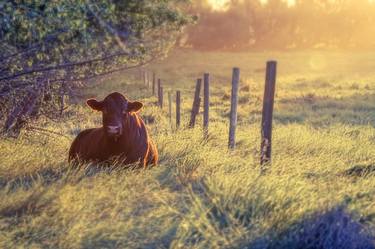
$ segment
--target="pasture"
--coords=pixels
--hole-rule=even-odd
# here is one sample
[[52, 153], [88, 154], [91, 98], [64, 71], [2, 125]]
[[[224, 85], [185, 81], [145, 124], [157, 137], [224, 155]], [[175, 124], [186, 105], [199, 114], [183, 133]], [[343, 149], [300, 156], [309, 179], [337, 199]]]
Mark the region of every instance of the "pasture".
[[[146, 68], [163, 80], [164, 92], [182, 90], [182, 127], [176, 130], [174, 117], [170, 122], [165, 96], [163, 110], [156, 106], [157, 99], [143, 83], [137, 70], [119, 73], [92, 82], [80, 99], [70, 100], [64, 119], [58, 123], [45, 119], [33, 124], [29, 131], [24, 131], [18, 139], [0, 138], [0, 248], [349, 248], [375, 248], [375, 66], [374, 53], [360, 52], [352, 53], [330, 52], [290, 52], [222, 53], [176, 50], [163, 60], [155, 62]], [[84, 105], [86, 96], [102, 98], [114, 90], [123, 93], [131, 99], [144, 102], [145, 106], [141, 113], [158, 148], [160, 156], [160, 166], [147, 170], [127, 170], [115, 165], [104, 168], [89, 164], [85, 169], [76, 170], [69, 167], [67, 160], [69, 145], [80, 130], [101, 125], [101, 116]], [[264, 85], [265, 63], [268, 59], [276, 59], [278, 63], [274, 117], [272, 164], [265, 174], [260, 174], [260, 126]], [[194, 129], [187, 129], [196, 80], [205, 72], [211, 73], [211, 100], [209, 137], [203, 140], [201, 113]], [[234, 66], [241, 68], [236, 150], [228, 151], [227, 144], [229, 124], [231, 71]]]

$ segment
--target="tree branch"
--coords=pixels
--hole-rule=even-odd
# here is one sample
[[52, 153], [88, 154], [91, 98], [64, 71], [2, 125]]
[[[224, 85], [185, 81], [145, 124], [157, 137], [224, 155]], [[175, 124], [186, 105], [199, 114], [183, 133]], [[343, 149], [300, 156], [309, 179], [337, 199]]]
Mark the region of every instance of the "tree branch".
[[139, 64], [130, 66], [126, 66], [111, 70], [105, 72], [90, 76], [87, 77], [75, 78], [67, 80], [68, 79], [56, 79], [49, 81], [52, 82], [57, 82], [61, 81], [72, 82], [85, 81], [99, 77], [100, 77], [117, 72], [133, 69], [139, 67], [144, 66], [150, 63], [156, 59], [157, 59], [156, 56], [155, 56], [150, 59]]
[[120, 53], [119, 53], [103, 57], [95, 59], [93, 59], [77, 62], [60, 64], [55, 66], [45, 67], [28, 70], [27, 70], [7, 76], [2, 77], [1, 76], [0, 81], [7, 80], [11, 80], [22, 76], [31, 74], [36, 73], [50, 71], [62, 69], [72, 67], [78, 66], [82, 66], [86, 64], [90, 64], [96, 62], [104, 61], [115, 57], [119, 57], [128, 55], [132, 55], [128, 52], [122, 52]]
[[18, 51], [12, 54], [1, 57], [0, 56], [0, 61], [3, 62], [13, 57], [15, 57], [32, 51], [40, 47], [44, 44], [47, 45], [51, 43], [59, 35], [63, 33], [67, 32], [67, 29], [61, 29], [56, 32], [45, 37], [43, 40], [31, 45], [31, 46], [20, 51]]

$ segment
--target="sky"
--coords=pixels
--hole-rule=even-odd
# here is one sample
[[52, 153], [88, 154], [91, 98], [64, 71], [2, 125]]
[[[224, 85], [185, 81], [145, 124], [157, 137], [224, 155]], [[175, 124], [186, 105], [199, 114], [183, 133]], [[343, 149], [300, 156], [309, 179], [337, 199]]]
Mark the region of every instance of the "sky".
[[[190, 29], [187, 44], [193, 47], [205, 49], [220, 48], [233, 49], [251, 48], [258, 49], [268, 48], [277, 49], [301, 49], [320, 48], [334, 49], [338, 48], [353, 49], [375, 49], [375, 0], [277, 0], [268, 8], [259, 8], [253, 3], [257, 1], [265, 6], [272, 0], [194, 0], [196, 4], [196, 11], [201, 14], [199, 24]], [[277, 1], [283, 1], [291, 6], [288, 10], [284, 5], [279, 5]], [[255, 9], [250, 9], [252, 5]]]
[[[218, 10], [218, 11], [222, 10], [226, 10], [231, 0], [207, 0], [207, 1], [211, 6], [214, 10]], [[290, 6], [294, 5], [296, 0], [284, 0], [287, 1]], [[266, 0], [260, 0], [260, 2], [265, 3], [268, 1]]]

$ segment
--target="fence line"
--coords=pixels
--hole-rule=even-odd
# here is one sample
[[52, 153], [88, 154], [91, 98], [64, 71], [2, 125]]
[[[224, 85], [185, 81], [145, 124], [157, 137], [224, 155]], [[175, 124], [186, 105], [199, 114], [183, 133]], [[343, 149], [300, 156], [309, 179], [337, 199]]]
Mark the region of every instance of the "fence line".
[[156, 75], [154, 71], [153, 73], [152, 88], [152, 95], [155, 95], [155, 91], [156, 81]]
[[201, 99], [200, 96], [201, 87], [202, 83], [202, 79], [197, 79], [195, 90], [195, 92], [193, 104], [192, 108], [190, 121], [189, 126], [190, 128], [194, 128], [196, 120], [196, 116], [198, 115], [200, 106]]
[[205, 73], [204, 76], [204, 108], [203, 121], [203, 125], [204, 137], [207, 138], [208, 136], [209, 117], [209, 107], [210, 103], [209, 98], [210, 92], [209, 88], [210, 82], [210, 75], [207, 73]]
[[[264, 92], [262, 116], [261, 129], [261, 158], [260, 163], [263, 165], [271, 162], [272, 136], [272, 124], [274, 104], [276, 78], [277, 70], [277, 61], [268, 61], [266, 67], [265, 88]], [[229, 149], [233, 150], [236, 146], [236, 133], [238, 118], [238, 101], [239, 97], [240, 69], [238, 68], [233, 68], [232, 75], [231, 103], [228, 145]], [[206, 72], [203, 76], [203, 133], [205, 140], [208, 136], [209, 122], [210, 94], [210, 74]], [[196, 83], [189, 125], [190, 129], [194, 127], [196, 122], [196, 118], [199, 112], [201, 101], [200, 94], [202, 86], [202, 79], [197, 79]], [[163, 87], [160, 78], [156, 79], [156, 73], [153, 71], [152, 78], [152, 93], [155, 97], [155, 88], [157, 88], [158, 105], [163, 109]], [[176, 93], [176, 126], [178, 129], [181, 125], [181, 91], [177, 90]], [[170, 123], [172, 123], [172, 95], [170, 91], [168, 91], [168, 111]], [[144, 71], [144, 81], [149, 83], [148, 73]]]
[[235, 68], [233, 69], [232, 82], [231, 103], [230, 119], [229, 138], [228, 146], [231, 150], [235, 148], [235, 139], [237, 123], [237, 116], [238, 96], [239, 87], [240, 75], [240, 70], [239, 68]]
[[264, 93], [263, 104], [261, 132], [261, 165], [272, 162], [271, 161], [272, 137], [272, 123], [274, 102], [275, 88], [276, 79], [277, 61], [268, 61], [267, 63], [266, 72], [265, 89]]
[[176, 93], [176, 127], [178, 128], [180, 127], [181, 119], [181, 93], [182, 92], [178, 91]]
[[163, 88], [164, 87], [160, 86], [159, 95], [159, 105], [162, 110], [163, 108]]
[[157, 91], [158, 105], [160, 108], [161, 104], [161, 100], [160, 102], [161, 98], [161, 92], [160, 94], [161, 85], [161, 80], [160, 77], [157, 81]]
[[172, 95], [170, 91], [168, 91], [168, 111], [169, 115], [170, 123], [172, 123]]

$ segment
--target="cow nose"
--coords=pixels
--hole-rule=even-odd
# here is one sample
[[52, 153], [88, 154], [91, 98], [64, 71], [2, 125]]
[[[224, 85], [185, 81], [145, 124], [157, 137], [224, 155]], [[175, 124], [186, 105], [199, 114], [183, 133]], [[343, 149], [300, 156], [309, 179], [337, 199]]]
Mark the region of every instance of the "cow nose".
[[121, 132], [121, 127], [119, 126], [107, 126], [107, 130], [108, 134], [113, 135], [119, 135]]

